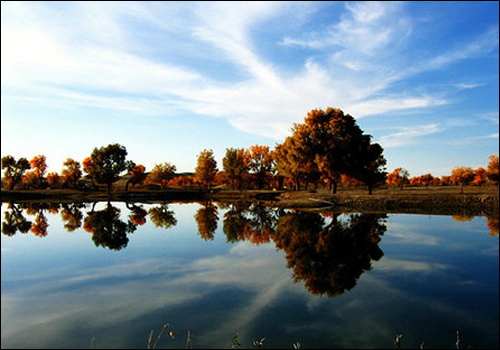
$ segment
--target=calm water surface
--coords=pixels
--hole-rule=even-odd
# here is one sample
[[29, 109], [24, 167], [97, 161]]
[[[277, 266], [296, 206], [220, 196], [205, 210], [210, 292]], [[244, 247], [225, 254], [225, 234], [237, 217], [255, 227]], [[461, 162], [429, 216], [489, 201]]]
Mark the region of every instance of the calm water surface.
[[1, 270], [1, 348], [89, 348], [93, 337], [93, 348], [146, 348], [149, 331], [158, 332], [166, 322], [176, 339], [164, 335], [157, 348], [185, 348], [189, 329], [193, 348], [229, 348], [236, 333], [243, 348], [252, 348], [252, 341], [266, 337], [266, 348], [292, 348], [293, 343], [300, 342], [303, 348], [390, 348], [395, 334], [403, 334], [403, 348], [417, 348], [423, 340], [428, 348], [454, 348], [459, 329], [463, 348], [499, 348], [499, 261], [498, 218], [409, 215], [316, 214], [272, 209], [260, 206], [202, 204], [150, 204], [99, 203], [50, 207], [46, 205], [2, 205]]

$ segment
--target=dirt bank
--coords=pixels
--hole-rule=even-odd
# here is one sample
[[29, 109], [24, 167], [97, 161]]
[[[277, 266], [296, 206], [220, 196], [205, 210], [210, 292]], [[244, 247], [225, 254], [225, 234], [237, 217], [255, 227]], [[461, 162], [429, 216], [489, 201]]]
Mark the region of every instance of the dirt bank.
[[147, 203], [179, 201], [206, 201], [210, 200], [222, 202], [247, 201], [255, 202], [259, 201], [271, 206], [284, 208], [330, 210], [341, 212], [367, 212], [408, 213], [446, 215], [474, 215], [499, 216], [499, 197], [498, 192], [477, 193], [473, 194], [440, 193], [436, 191], [429, 191], [425, 193], [411, 193], [399, 192], [391, 193], [387, 191], [372, 195], [362, 194], [358, 192], [345, 192], [334, 195], [325, 192], [303, 191], [298, 192], [286, 191], [239, 191], [223, 190], [203, 191], [196, 189], [171, 189], [164, 191], [118, 191], [109, 196], [105, 193], [92, 191], [60, 190], [1, 191], [1, 202], [13, 201], [17, 202], [32, 201], [55, 202], [61, 203], [76, 202], [118, 201]]

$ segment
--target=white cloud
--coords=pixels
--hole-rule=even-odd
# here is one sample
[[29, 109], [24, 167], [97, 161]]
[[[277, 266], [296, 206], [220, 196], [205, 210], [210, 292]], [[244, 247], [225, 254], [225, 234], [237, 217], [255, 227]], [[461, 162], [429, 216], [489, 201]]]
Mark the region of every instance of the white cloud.
[[[58, 99], [64, 99], [62, 105], [91, 106], [142, 115], [195, 113], [227, 119], [232, 126], [247, 132], [267, 136], [279, 140], [288, 135], [293, 122], [299, 122], [313, 108], [339, 107], [356, 117], [361, 117], [397, 111], [427, 108], [450, 103], [447, 99], [427, 93], [416, 93], [411, 89], [399, 91], [397, 95], [389, 92], [394, 85], [413, 75], [487, 52], [494, 46], [490, 41], [498, 36], [498, 30], [490, 30], [473, 42], [415, 65], [403, 53], [413, 30], [412, 18], [405, 12], [405, 2], [363, 2], [347, 3], [339, 20], [328, 25], [326, 29], [305, 33], [299, 37], [285, 36], [281, 43], [295, 50], [297, 46], [311, 49], [309, 57], [293, 70], [281, 66], [279, 61], [266, 59], [259, 52], [259, 43], [253, 35], [253, 28], [276, 18], [285, 18], [289, 21], [315, 12], [311, 9], [321, 4], [312, 3], [305, 12], [304, 5], [296, 2], [203, 2], [169, 4], [107, 3], [102, 5], [79, 3], [75, 5], [25, 4], [2, 4], [2, 90], [8, 91], [1, 97], [37, 99], [53, 104]], [[188, 60], [182, 61], [185, 47], [166, 48], [175, 37], [175, 43], [192, 42], [200, 57], [225, 64], [228, 70], [243, 73], [230, 81], [209, 78], [202, 65], [192, 65]], [[407, 135], [413, 141], [420, 136], [403, 131], [382, 138], [392, 147], [399, 145]], [[152, 32], [168, 41], [147, 41], [147, 35]], [[148, 55], [152, 52], [169, 53], [160, 57]], [[139, 24], [142, 37], [135, 34]], [[459, 88], [475, 88], [468, 83]], [[177, 55], [177, 60], [171, 60], [169, 55]], [[428, 134], [429, 130], [419, 129]]]
[[378, 141], [384, 148], [394, 148], [409, 145], [416, 143], [417, 139], [423, 137], [436, 133], [443, 131], [443, 127], [437, 124], [433, 124], [429, 125], [424, 125], [408, 127], [401, 127], [400, 131], [386, 135], [382, 136]]

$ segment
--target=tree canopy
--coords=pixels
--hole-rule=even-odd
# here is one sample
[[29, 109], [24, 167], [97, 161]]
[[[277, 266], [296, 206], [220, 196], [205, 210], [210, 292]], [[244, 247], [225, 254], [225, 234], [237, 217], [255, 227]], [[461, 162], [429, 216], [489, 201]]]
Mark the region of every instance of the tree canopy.
[[126, 161], [127, 151], [124, 146], [117, 144], [111, 144], [107, 146], [99, 148], [94, 148], [89, 161], [88, 157], [84, 162], [84, 170], [87, 172], [94, 182], [106, 184], [108, 195], [111, 193], [113, 183], [118, 180], [121, 173], [129, 167], [130, 163]]

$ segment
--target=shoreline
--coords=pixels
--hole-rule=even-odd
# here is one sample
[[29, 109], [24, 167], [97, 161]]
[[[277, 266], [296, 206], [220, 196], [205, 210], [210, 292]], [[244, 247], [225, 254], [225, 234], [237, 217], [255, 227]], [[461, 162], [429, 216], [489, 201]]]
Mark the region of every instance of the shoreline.
[[330, 194], [325, 192], [307, 191], [299, 191], [246, 190], [244, 191], [215, 189], [211, 191], [204, 191], [196, 189], [172, 189], [161, 191], [115, 191], [109, 197], [105, 192], [93, 191], [64, 190], [29, 190], [15, 191], [1, 190], [1, 202], [48, 202], [57, 203], [110, 201], [151, 203], [166, 202], [184, 202], [211, 201], [227, 203], [236, 202], [260, 202], [266, 205], [285, 209], [348, 212], [372, 212], [442, 215], [452, 215], [499, 216], [499, 195], [488, 193], [462, 194], [440, 193], [431, 191], [427, 193], [383, 193], [370, 195], [357, 193], [346, 193]]

